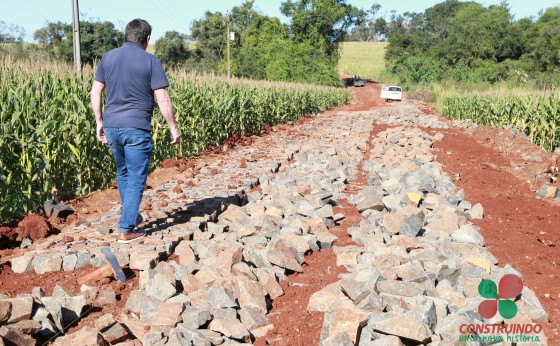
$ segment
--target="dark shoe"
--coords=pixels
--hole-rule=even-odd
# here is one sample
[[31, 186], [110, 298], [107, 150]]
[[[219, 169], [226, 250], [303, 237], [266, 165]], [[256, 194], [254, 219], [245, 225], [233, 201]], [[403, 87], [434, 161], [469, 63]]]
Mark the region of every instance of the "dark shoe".
[[136, 240], [138, 240], [144, 237], [145, 237], [146, 233], [144, 232], [121, 232], [116, 240], [120, 243], [130, 243]]

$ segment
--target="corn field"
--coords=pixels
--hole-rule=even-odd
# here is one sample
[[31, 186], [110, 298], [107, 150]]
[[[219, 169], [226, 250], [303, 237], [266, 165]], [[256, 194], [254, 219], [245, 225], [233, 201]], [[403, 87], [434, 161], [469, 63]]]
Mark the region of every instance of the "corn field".
[[540, 146], [545, 150], [552, 151], [560, 145], [560, 97], [554, 94], [534, 96], [530, 95], [521, 96], [475, 95], [446, 97], [443, 104], [442, 114], [457, 119], [470, 119], [477, 124], [498, 127], [508, 125], [526, 134], [533, 143]]
[[[90, 108], [89, 92], [93, 79], [93, 70], [87, 69], [78, 77], [68, 65], [45, 64], [4, 60], [0, 64], [0, 116], [1, 120], [0, 141], [0, 223], [15, 215], [35, 211], [41, 202], [49, 198], [49, 192], [56, 187], [61, 194], [85, 195], [97, 189], [107, 187], [114, 178], [114, 164], [109, 148], [97, 142], [95, 131], [95, 121]], [[264, 125], [273, 125], [295, 120], [307, 114], [316, 113], [349, 101], [347, 92], [340, 89], [292, 84], [233, 80], [229, 81], [220, 77], [190, 75], [182, 73], [170, 73], [170, 94], [174, 105], [177, 122], [182, 134], [182, 142], [177, 146], [168, 145], [170, 135], [166, 123], [156, 107], [152, 123], [155, 149], [151, 169], [167, 158], [186, 158], [218, 145], [233, 132], [242, 135], [256, 134]]]

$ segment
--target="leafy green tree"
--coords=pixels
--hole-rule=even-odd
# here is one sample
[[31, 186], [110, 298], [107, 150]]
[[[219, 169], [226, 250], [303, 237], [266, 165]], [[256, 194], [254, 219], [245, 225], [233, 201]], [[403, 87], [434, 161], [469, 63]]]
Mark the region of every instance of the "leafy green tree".
[[124, 36], [122, 32], [115, 28], [114, 24], [108, 21], [102, 22], [90, 22], [86, 21], [80, 23], [81, 56], [83, 64], [93, 64], [94, 60], [99, 60], [105, 53], [112, 49], [119, 47], [124, 42]]
[[376, 14], [380, 11], [381, 5], [377, 4], [373, 4], [367, 12], [366, 10], [366, 15], [364, 21], [352, 28], [346, 40], [349, 41], [370, 42], [374, 42], [383, 41], [385, 38], [387, 22], [383, 17], [376, 18]]
[[186, 35], [180, 33], [176, 31], [167, 31], [164, 36], [155, 42], [155, 53], [164, 64], [172, 67], [176, 67], [184, 64], [190, 55], [188, 50], [185, 45], [186, 43]]
[[50, 55], [56, 59], [69, 62], [73, 59], [72, 34], [72, 25], [65, 23], [58, 21], [60, 22], [49, 22], [46, 27], [36, 30], [34, 34], [34, 40], [38, 42]]
[[[506, 3], [487, 7], [472, 1], [448, 0], [429, 8], [423, 13], [405, 13], [401, 16], [394, 13], [388, 26], [389, 45], [386, 52], [386, 59], [391, 70], [410, 82], [428, 81], [447, 78], [464, 81], [471, 80], [498, 81], [522, 74], [527, 64], [514, 63], [528, 54], [527, 41], [531, 41], [525, 33], [533, 26], [530, 20], [522, 20], [515, 22]], [[433, 73], [433, 62], [440, 64], [440, 69], [435, 77]], [[519, 69], [519, 73], [511, 72]], [[542, 35], [535, 32], [534, 36]]]
[[[207, 11], [202, 19], [194, 21], [191, 28], [191, 39], [196, 41], [196, 52], [193, 52], [193, 60], [188, 63], [200, 67], [204, 70], [217, 71], [220, 62], [224, 59], [226, 52], [226, 46], [227, 42], [225, 37], [226, 27], [223, 14], [219, 12], [214, 13]], [[201, 64], [202, 60], [205, 63]]]
[[[299, 41], [291, 34], [290, 27], [281, 23], [279, 19], [265, 16], [254, 9], [254, 1], [246, 1], [242, 5], [234, 7], [229, 13], [230, 25], [230, 30], [236, 33], [235, 41], [230, 41], [232, 73], [237, 76], [255, 79], [263, 79], [285, 81], [293, 81], [332, 85], [337, 81], [336, 66], [336, 59], [330, 56], [324, 51], [316, 47], [307, 40]], [[225, 17], [221, 12], [207, 12], [203, 18], [194, 22], [190, 38], [196, 42], [196, 48], [190, 52], [190, 56], [184, 66], [189, 69], [219, 71], [223, 73], [226, 69], [226, 47], [227, 43]]]
[[407, 12], [401, 15], [392, 11], [391, 20], [387, 27], [387, 32], [389, 43], [386, 52], [386, 57], [387, 63], [391, 66], [401, 63], [409, 57], [425, 54], [430, 46], [430, 41], [429, 36], [424, 28], [424, 18], [423, 14]]
[[536, 69], [541, 72], [550, 71], [554, 70], [560, 67], [560, 7], [554, 7], [546, 10], [532, 26], [528, 27], [524, 33], [525, 51], [525, 55], [532, 60]]
[[[203, 18], [193, 22], [189, 39], [196, 41], [196, 47], [192, 52], [186, 66], [191, 69], [206, 71], [215, 71], [227, 69], [224, 62], [226, 58], [227, 41], [226, 40], [226, 15], [219, 12], [211, 12], [207, 11]], [[245, 36], [244, 33], [253, 23], [263, 17], [253, 8], [254, 0], [246, 1], [239, 6], [234, 6], [229, 13], [230, 25], [230, 31], [235, 32], [237, 39], [230, 42], [231, 46], [231, 57], [236, 56], [241, 44], [240, 39]]]
[[[80, 24], [80, 34], [82, 63], [87, 64], [92, 64], [96, 59], [100, 59], [102, 55], [108, 51], [121, 45], [123, 41], [123, 33], [115, 28], [111, 22], [94, 22], [82, 21]], [[69, 62], [73, 60], [73, 38], [72, 25], [61, 22], [51, 22], [45, 27], [37, 30], [34, 34], [34, 39], [41, 45], [56, 59]]]
[[337, 79], [334, 60], [323, 52], [306, 43], [291, 41], [286, 27], [276, 18], [272, 18], [260, 15], [255, 17], [247, 29], [242, 33], [240, 46], [236, 54], [235, 63], [235, 71], [237, 75], [249, 78], [321, 84], [334, 85]]
[[281, 13], [291, 19], [290, 28], [290, 34], [296, 42], [304, 42], [332, 57], [338, 57], [339, 51], [339, 43], [343, 41], [349, 30], [353, 25], [361, 22], [366, 14], [363, 11], [349, 4], [344, 0], [303, 0], [293, 1], [289, 0], [281, 3]]

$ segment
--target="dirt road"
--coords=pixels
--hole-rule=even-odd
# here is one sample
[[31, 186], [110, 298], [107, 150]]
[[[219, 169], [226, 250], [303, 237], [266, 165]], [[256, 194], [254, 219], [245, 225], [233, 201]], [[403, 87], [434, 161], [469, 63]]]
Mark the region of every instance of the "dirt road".
[[[523, 275], [525, 286], [533, 289], [549, 315], [550, 323], [546, 324], [545, 332], [551, 345], [559, 342], [560, 290], [557, 284], [560, 273], [558, 266], [560, 237], [560, 208], [554, 200], [537, 197], [535, 190], [548, 181], [543, 173], [554, 161], [553, 156], [532, 145], [521, 135], [509, 129], [496, 129], [485, 127], [436, 129], [422, 127], [423, 131], [431, 135], [442, 133], [445, 137], [434, 145], [433, 152], [445, 170], [465, 192], [465, 199], [473, 204], [481, 203], [484, 208], [484, 219], [473, 221], [480, 228], [488, 249], [497, 259], [501, 268], [508, 263]], [[318, 117], [304, 119], [293, 126], [277, 126], [264, 136], [253, 137], [244, 144], [220, 153], [209, 154], [192, 160], [187, 171], [178, 165], [158, 170], [151, 175], [149, 183], [154, 192], [144, 210], [154, 220], [153, 225], [160, 225], [159, 220], [167, 218], [172, 214], [164, 210], [176, 197], [168, 190], [182, 188], [181, 180], [191, 181], [190, 189], [195, 189], [197, 184], [204, 191], [203, 180], [220, 180], [220, 189], [239, 187], [251, 178], [250, 169], [268, 169], [268, 164], [285, 159], [283, 151], [267, 152], [267, 148], [284, 146], [287, 154], [291, 140], [306, 138], [320, 142], [320, 138], [309, 137], [310, 127], [321, 125], [328, 129], [341, 116], [367, 120], [372, 114], [386, 108], [388, 112], [405, 112], [409, 109], [420, 109], [423, 116], [434, 121], [448, 122], [426, 105], [410, 100], [387, 103], [379, 97], [380, 85], [369, 84], [362, 88], [351, 88], [351, 104], [326, 112]], [[313, 294], [338, 280], [344, 269], [336, 265], [337, 257], [331, 249], [316, 251], [305, 258], [304, 273], [292, 275], [280, 283], [285, 295], [273, 300], [268, 316], [275, 328], [254, 342], [263, 346], [269, 340], [277, 340], [277, 345], [318, 345], [323, 324], [323, 313], [307, 313], [308, 301]], [[6, 264], [0, 271], [0, 292], [13, 296], [20, 293], [30, 293], [32, 288], [39, 284], [49, 296], [56, 284], [62, 284], [78, 292], [77, 279], [93, 269], [89, 266], [63, 272], [14, 274]], [[113, 188], [76, 202], [79, 214], [89, 220], [105, 215], [114, 216], [116, 192]], [[109, 312], [117, 316], [128, 308], [124, 305], [131, 292], [138, 289], [139, 281], [137, 276], [126, 285], [110, 284], [118, 294], [118, 303], [90, 313], [70, 330], [75, 331], [86, 326], [93, 326], [96, 319]], [[334, 212], [343, 212], [347, 217], [329, 231], [338, 237], [334, 245], [339, 247], [354, 244], [348, 233], [348, 228], [360, 226], [361, 214], [347, 199], [341, 199]], [[381, 132], [395, 126], [413, 126], [410, 120], [398, 119], [392, 123], [373, 122], [373, 117], [370, 122], [368, 146], [362, 148], [365, 155], [372, 149], [372, 141]], [[67, 247], [84, 245], [87, 237], [74, 235], [75, 224], [66, 226], [53, 242], [62, 242]], [[359, 164], [356, 179], [350, 181], [343, 193], [350, 195], [359, 192], [367, 185], [367, 174]], [[239, 172], [234, 176], [227, 176], [226, 166], [233, 163]], [[23, 255], [30, 250], [18, 250], [4, 254], [4, 258]], [[215, 201], [207, 201], [200, 208], [212, 208]], [[111, 238], [99, 236], [99, 242], [109, 242]], [[185, 173], [190, 173], [194, 178], [185, 179]], [[182, 215], [176, 214], [176, 223]]]

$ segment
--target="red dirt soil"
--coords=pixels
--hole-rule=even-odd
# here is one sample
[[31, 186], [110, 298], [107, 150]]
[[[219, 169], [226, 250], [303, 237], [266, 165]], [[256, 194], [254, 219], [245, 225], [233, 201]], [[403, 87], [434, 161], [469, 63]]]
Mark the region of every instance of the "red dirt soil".
[[560, 255], [558, 247], [545, 245], [542, 241], [546, 240], [553, 244], [560, 246], [560, 207], [538, 197], [526, 182], [520, 180], [508, 171], [512, 170], [509, 160], [496, 150], [483, 146], [477, 139], [459, 131], [439, 131], [447, 135], [443, 141], [435, 144], [438, 151], [438, 161], [444, 165], [444, 170], [450, 174], [459, 173], [462, 179], [455, 184], [464, 189], [466, 199], [472, 203], [481, 203], [484, 208], [484, 218], [473, 222], [480, 227], [488, 249], [499, 261], [501, 266], [509, 263], [524, 276], [525, 285], [534, 290], [549, 315], [550, 323], [545, 326], [545, 334], [549, 339], [550, 344], [556, 344], [560, 340], [558, 327], [560, 319], [560, 287], [557, 282], [560, 277]]

